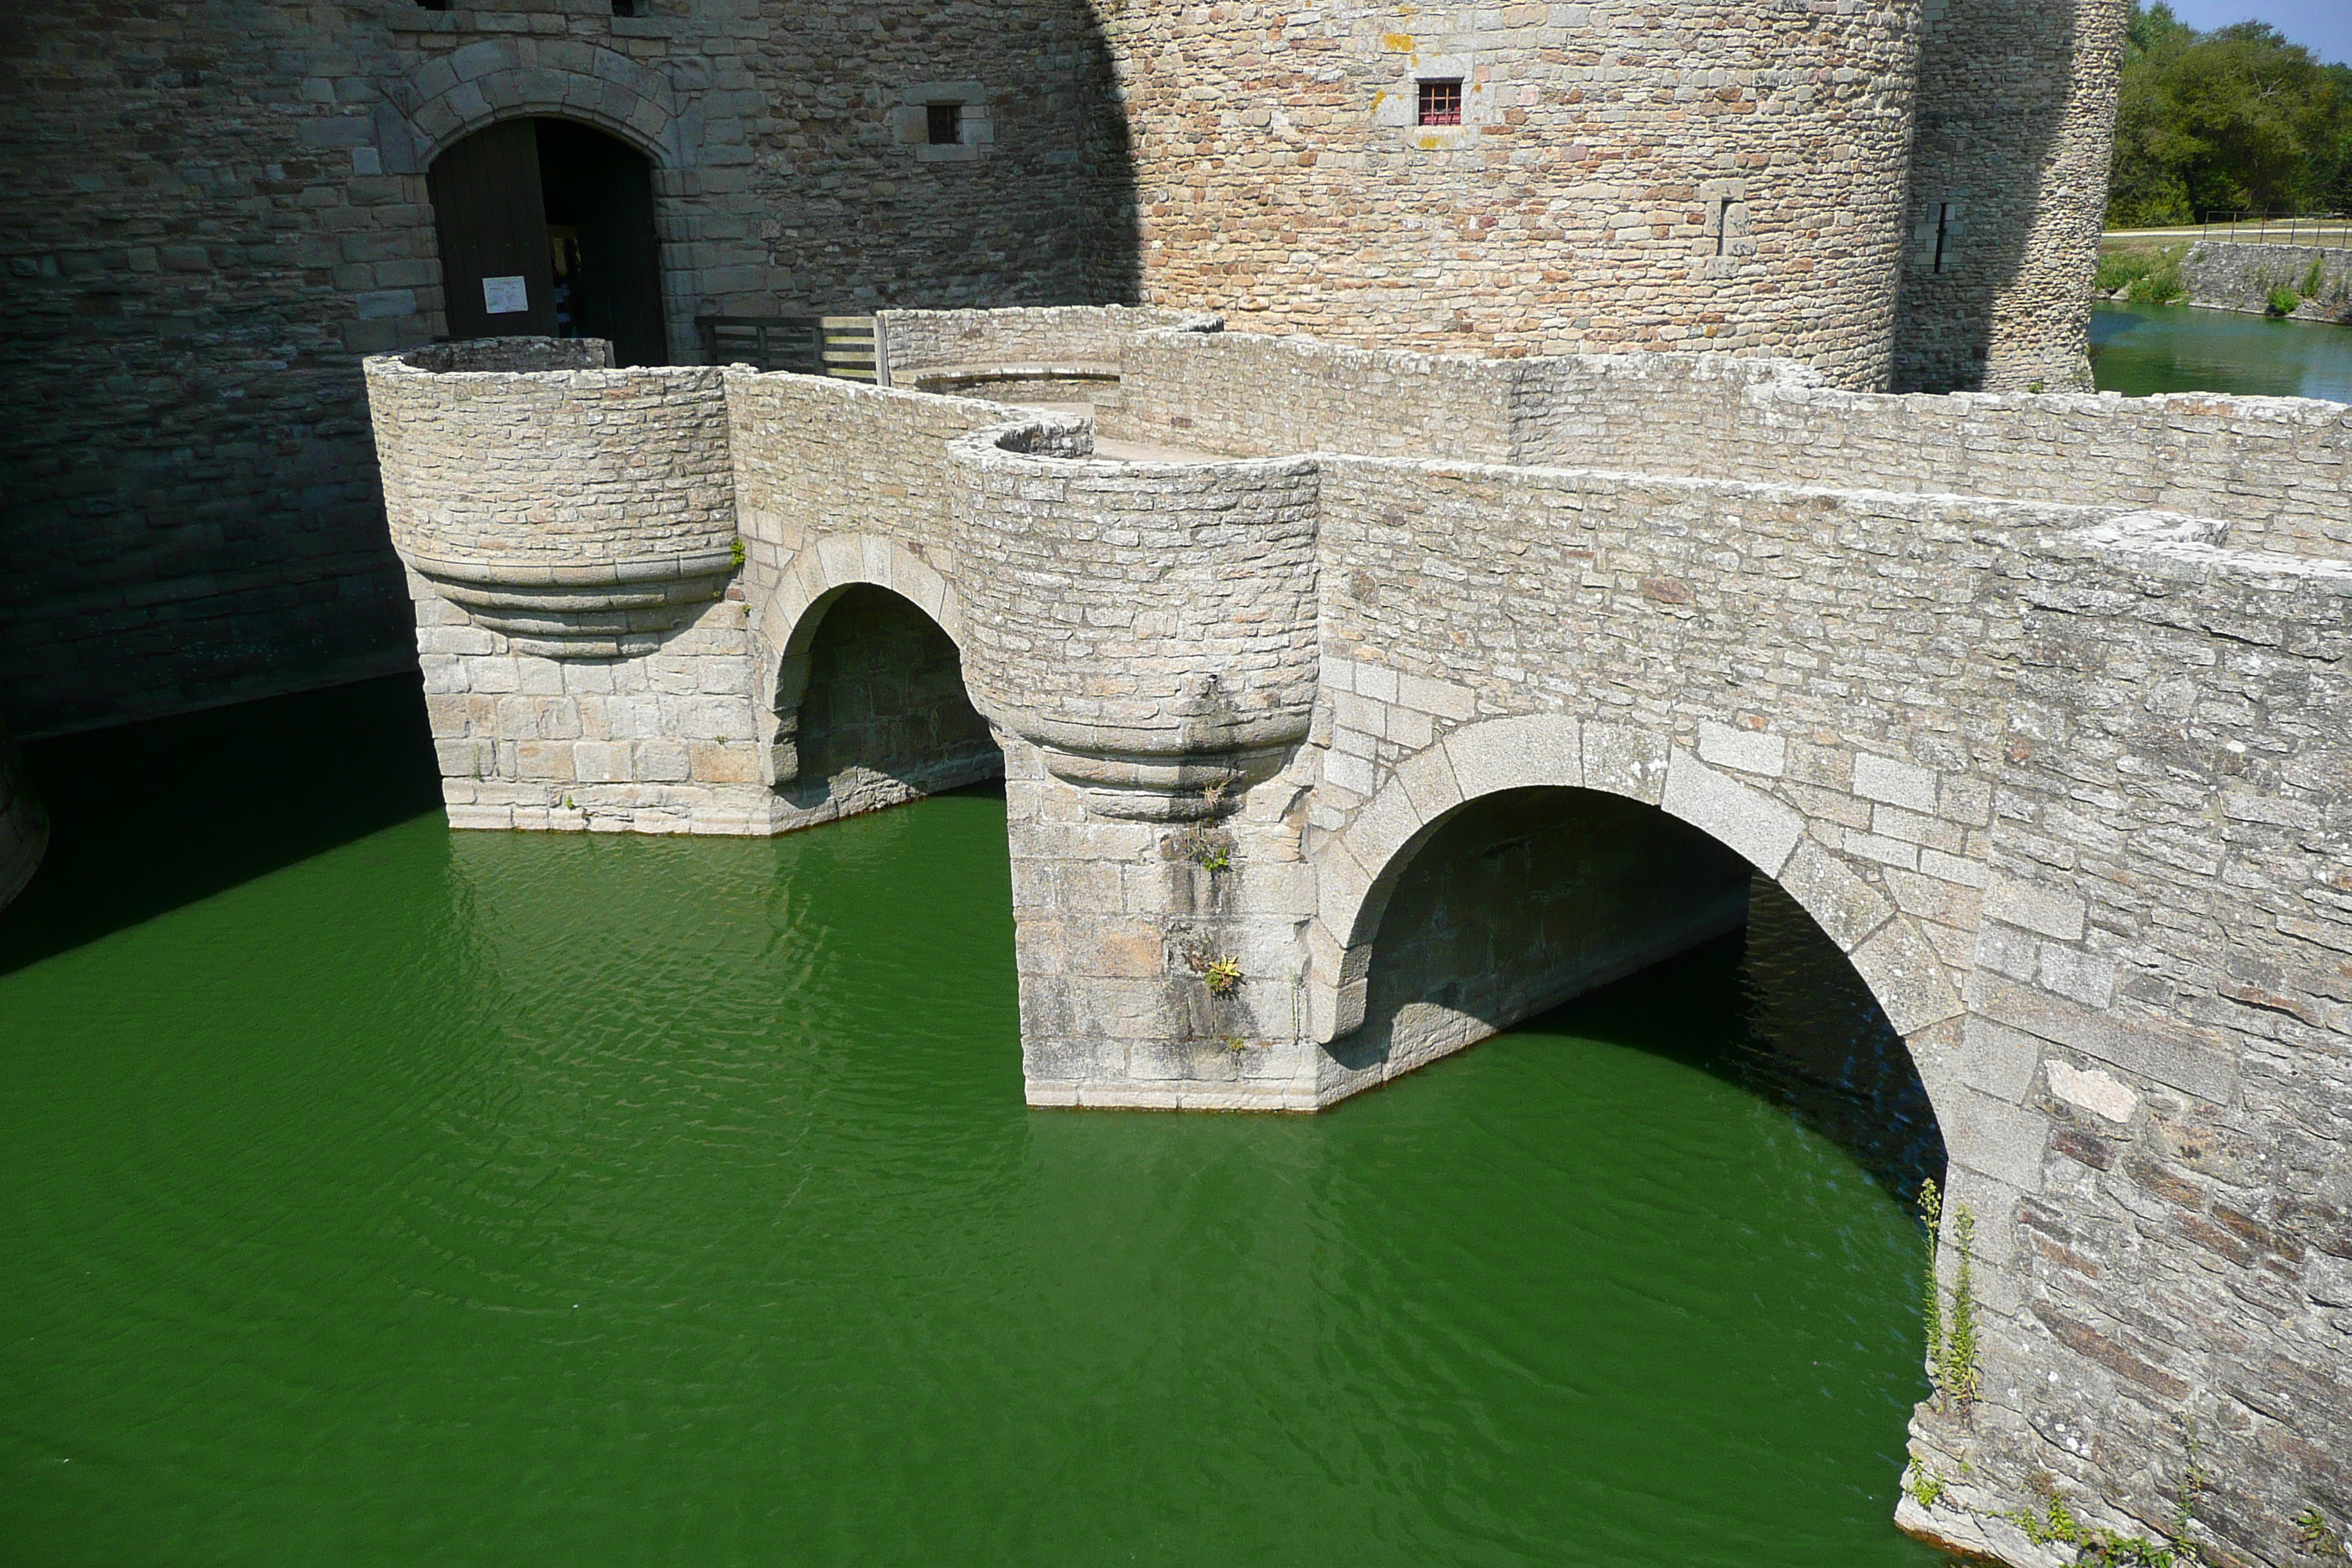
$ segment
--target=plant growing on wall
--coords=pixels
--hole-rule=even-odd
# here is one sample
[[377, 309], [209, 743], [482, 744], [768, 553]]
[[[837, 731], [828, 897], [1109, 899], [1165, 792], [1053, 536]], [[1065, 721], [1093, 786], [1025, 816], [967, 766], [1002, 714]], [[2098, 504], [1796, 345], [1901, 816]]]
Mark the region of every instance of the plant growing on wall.
[[1213, 955], [1205, 962], [1201, 972], [1204, 984], [1213, 994], [1222, 997], [1230, 994], [1239, 987], [1244, 975], [1241, 961], [1230, 955]]
[[1918, 1202], [1927, 1237], [1926, 1277], [1923, 1290], [1923, 1324], [1927, 1344], [1927, 1361], [1934, 1384], [1937, 1408], [1963, 1414], [1978, 1396], [1980, 1382], [1978, 1308], [1974, 1299], [1973, 1272], [1974, 1215], [1966, 1205], [1955, 1205], [1952, 1215], [1953, 1243], [1958, 1254], [1948, 1309], [1945, 1303], [1939, 1279], [1943, 1195], [1932, 1178], [1923, 1183]]

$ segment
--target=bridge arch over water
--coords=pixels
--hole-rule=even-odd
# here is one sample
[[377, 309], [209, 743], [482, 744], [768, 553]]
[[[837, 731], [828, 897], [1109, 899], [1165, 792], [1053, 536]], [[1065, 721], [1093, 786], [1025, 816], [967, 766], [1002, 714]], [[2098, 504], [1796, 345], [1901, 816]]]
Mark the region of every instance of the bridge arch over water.
[[[1744, 922], [1749, 871], [1780, 886], [1845, 955], [1913, 1054], [1932, 1097], [1962, 1005], [1927, 932], [1811, 833], [1804, 815], [1677, 747], [1657, 766], [1586, 773], [1582, 726], [1567, 716], [1541, 714], [1468, 722], [1401, 763], [1347, 826], [1310, 842], [1319, 900], [1310, 931], [1307, 986], [1314, 1033], [1344, 1073], [1385, 1079]], [[1518, 973], [1488, 976], [1475, 1007], [1398, 1033], [1394, 1006], [1412, 1004], [1396, 986], [1397, 934], [1382, 948], [1385, 921], [1401, 889], [1440, 869], [1430, 862], [1525, 846], [1537, 867], [1529, 895], [1576, 904], [1572, 931], [1525, 910], [1510, 937]], [[1423, 954], [1431, 984], [1463, 984]], [[1510, 926], [1508, 910], [1488, 910], [1490, 935]], [[1386, 1006], [1373, 1005], [1386, 978]], [[1369, 1022], [1382, 1037], [1361, 1038]]]

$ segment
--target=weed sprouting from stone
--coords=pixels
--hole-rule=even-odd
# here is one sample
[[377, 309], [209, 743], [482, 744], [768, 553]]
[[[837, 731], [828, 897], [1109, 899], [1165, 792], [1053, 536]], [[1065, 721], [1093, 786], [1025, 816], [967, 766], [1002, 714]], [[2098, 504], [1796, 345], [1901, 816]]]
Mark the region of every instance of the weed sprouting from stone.
[[1917, 1204], [1926, 1232], [1926, 1267], [1923, 1289], [1923, 1325], [1926, 1342], [1926, 1360], [1940, 1395], [1942, 1389], [1943, 1314], [1938, 1275], [1942, 1196], [1933, 1177], [1923, 1181]]
[[1201, 970], [1202, 978], [1211, 993], [1218, 996], [1229, 995], [1239, 987], [1244, 974], [1242, 964], [1238, 959], [1228, 955], [1215, 955], [1208, 959]]
[[1949, 1321], [1942, 1334], [1940, 1384], [1948, 1405], [1964, 1411], [1976, 1399], [1979, 1385], [1978, 1309], [1974, 1300], [1972, 1249], [1975, 1216], [1966, 1204], [1956, 1205], [1953, 1220], [1954, 1242], [1959, 1257], [1954, 1280]]

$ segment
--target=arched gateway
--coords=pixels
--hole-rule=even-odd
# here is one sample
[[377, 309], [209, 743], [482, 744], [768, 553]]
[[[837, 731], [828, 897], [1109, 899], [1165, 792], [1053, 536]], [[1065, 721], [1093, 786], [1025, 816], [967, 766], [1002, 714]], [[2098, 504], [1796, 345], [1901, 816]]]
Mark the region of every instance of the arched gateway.
[[642, 153], [604, 131], [569, 119], [507, 119], [469, 133], [441, 153], [429, 166], [428, 181], [443, 269], [445, 306], [450, 337], [535, 336], [607, 340], [619, 365], [652, 365], [667, 362], [651, 161]]

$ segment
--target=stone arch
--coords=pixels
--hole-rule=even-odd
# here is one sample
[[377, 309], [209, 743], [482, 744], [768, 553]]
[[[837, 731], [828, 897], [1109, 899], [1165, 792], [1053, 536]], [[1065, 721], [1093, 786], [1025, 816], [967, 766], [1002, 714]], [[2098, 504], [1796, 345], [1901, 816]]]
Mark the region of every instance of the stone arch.
[[575, 120], [610, 132], [646, 154], [659, 171], [677, 169], [692, 162], [668, 79], [608, 48], [574, 41], [495, 38], [482, 40], [416, 67], [404, 80], [398, 100], [413, 133], [416, 167], [420, 170], [455, 142], [499, 120], [541, 116]]
[[910, 603], [938, 626], [961, 655], [967, 647], [964, 609], [952, 584], [905, 542], [877, 535], [841, 533], [811, 536], [794, 554], [777, 582], [761, 601], [753, 624], [759, 684], [756, 695], [769, 732], [764, 749], [766, 783], [786, 784], [799, 775], [799, 710], [811, 674], [811, 648], [827, 611], [852, 587], [882, 588]]
[[1328, 1045], [1363, 1025], [1374, 941], [1390, 896], [1422, 847], [1465, 805], [1511, 790], [1566, 787], [1598, 791], [1647, 803], [1710, 836], [1783, 889], [1843, 952], [1895, 1028], [1909, 1044], [1932, 1101], [1938, 1099], [1942, 1033], [1956, 1026], [1964, 1005], [1936, 950], [1916, 923], [1832, 852], [1804, 835], [1805, 818], [1787, 805], [1676, 747], [1658, 760], [1629, 767], [1584, 765], [1588, 742], [1615, 742], [1622, 732], [1557, 714], [1467, 722], [1400, 764], [1350, 823], [1314, 847], [1318, 907], [1309, 928], [1308, 1016], [1316, 1040]]
[[[698, 247], [688, 244], [676, 204], [697, 194], [696, 170], [701, 160], [699, 117], [682, 112], [668, 77], [608, 48], [572, 39], [485, 38], [417, 66], [391, 89], [383, 115], [396, 116], [399, 127], [383, 137], [387, 150], [405, 142], [390, 158], [390, 172], [416, 177], [423, 202], [422, 177], [442, 153], [496, 123], [520, 119], [566, 120], [605, 132], [647, 159], [651, 167], [667, 359], [689, 363], [695, 356], [694, 310], [706, 289]], [[421, 254], [437, 258], [437, 247], [427, 238]]]

